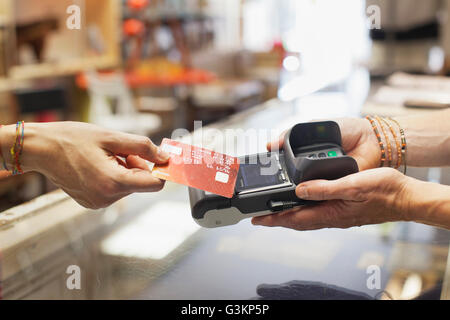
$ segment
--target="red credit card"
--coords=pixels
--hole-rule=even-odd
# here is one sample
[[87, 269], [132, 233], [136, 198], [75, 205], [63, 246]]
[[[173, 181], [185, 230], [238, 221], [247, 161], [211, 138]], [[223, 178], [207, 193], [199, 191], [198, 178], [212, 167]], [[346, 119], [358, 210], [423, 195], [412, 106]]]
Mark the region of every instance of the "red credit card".
[[161, 149], [170, 154], [170, 159], [168, 163], [163, 165], [155, 165], [152, 172], [155, 177], [199, 189], [228, 198], [232, 198], [234, 193], [235, 186], [239, 169], [239, 159], [209, 150], [168, 139], [164, 139], [161, 145]]

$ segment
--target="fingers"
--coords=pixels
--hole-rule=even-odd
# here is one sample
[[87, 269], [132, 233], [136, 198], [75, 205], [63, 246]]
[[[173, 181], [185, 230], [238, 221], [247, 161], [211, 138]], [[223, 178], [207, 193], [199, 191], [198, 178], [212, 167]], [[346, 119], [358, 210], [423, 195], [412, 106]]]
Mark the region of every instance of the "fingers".
[[127, 168], [127, 166], [126, 162], [121, 159], [122, 158], [116, 157], [115, 158], [116, 160], [119, 165], [125, 168]]
[[147, 162], [143, 159], [138, 156], [133, 155], [129, 155], [126, 159], [127, 168], [132, 169], [134, 168], [144, 170], [149, 170], [149, 168]]
[[252, 219], [252, 224], [269, 227], [281, 227], [288, 228], [300, 231], [319, 230], [317, 229], [335, 227], [338, 222], [336, 217], [332, 217], [330, 207], [326, 205], [320, 205], [313, 207], [307, 207], [288, 211], [276, 214], [260, 217], [256, 217]]
[[153, 176], [150, 171], [146, 170], [136, 169], [134, 170], [127, 170], [127, 172], [121, 176], [120, 183], [121, 189], [131, 193], [136, 192], [156, 192], [162, 190], [166, 182]]
[[125, 163], [120, 163], [115, 157], [111, 157], [110, 164], [106, 164], [103, 169], [108, 168], [97, 175], [99, 178], [94, 182], [88, 184], [86, 189], [90, 191], [64, 188], [62, 189], [67, 193], [81, 205], [90, 209], [96, 209], [105, 208], [122, 198], [134, 192], [153, 192], [160, 191], [164, 186], [164, 181], [154, 177], [149, 170], [146, 161], [136, 156], [128, 156]]
[[158, 147], [147, 137], [124, 133], [114, 133], [107, 137], [104, 143], [105, 147], [111, 152], [117, 155], [120, 155], [125, 157], [129, 155], [136, 155], [146, 160], [159, 164], [167, 162], [170, 156], [160, 148]]
[[138, 156], [130, 155], [126, 159], [127, 168], [118, 175], [119, 179], [119, 184], [122, 190], [129, 192], [153, 192], [160, 191], [164, 186], [165, 182], [153, 176], [150, 171], [148, 165], [146, 161]]
[[296, 189], [296, 194], [300, 199], [317, 201], [332, 200], [347, 200], [360, 202], [366, 200], [367, 196], [363, 190], [363, 186], [359, 185], [355, 175], [351, 175], [334, 181], [321, 180], [309, 181], [298, 185]]
[[300, 208], [262, 217], [257, 217], [252, 219], [252, 224], [268, 227], [282, 227], [302, 231], [316, 230], [326, 228], [349, 228], [360, 224], [358, 222], [354, 217], [346, 213], [349, 209], [343, 201], [327, 201], [329, 202], [319, 204], [315, 206], [309, 206]]
[[284, 141], [284, 136], [285, 138], [286, 131], [280, 135], [280, 136], [278, 140], [274, 141], [268, 143], [267, 146], [268, 151], [276, 151], [281, 149], [282, 147], [283, 149]]

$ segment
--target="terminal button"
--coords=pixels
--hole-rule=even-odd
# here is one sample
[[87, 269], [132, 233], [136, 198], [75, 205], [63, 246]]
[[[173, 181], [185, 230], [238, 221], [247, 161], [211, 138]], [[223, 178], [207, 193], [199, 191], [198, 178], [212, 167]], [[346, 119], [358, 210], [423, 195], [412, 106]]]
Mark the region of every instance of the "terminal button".
[[337, 152], [335, 151], [329, 151], [328, 153], [328, 157], [337, 157]]

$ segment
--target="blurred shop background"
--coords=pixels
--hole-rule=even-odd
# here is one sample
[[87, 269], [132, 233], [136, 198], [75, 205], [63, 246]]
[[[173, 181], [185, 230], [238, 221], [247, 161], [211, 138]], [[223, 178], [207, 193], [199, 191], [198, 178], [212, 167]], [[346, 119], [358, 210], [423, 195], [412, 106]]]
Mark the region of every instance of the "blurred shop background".
[[[148, 0], [0, 0], [0, 124], [10, 124], [19, 120], [42, 122], [70, 120], [90, 122], [104, 127], [148, 136], [158, 143], [178, 128], [194, 130], [194, 121], [201, 121], [204, 127], [222, 130], [229, 128], [282, 130], [297, 122], [320, 118], [377, 114], [385, 116], [423, 113], [450, 107], [450, 0], [444, 0]], [[37, 172], [13, 178], [0, 171], [0, 296], [6, 299], [27, 298], [81, 298], [250, 298], [256, 295], [256, 285], [267, 282], [280, 284], [292, 280], [322, 281], [367, 293], [375, 297], [379, 292], [367, 290], [365, 267], [372, 264], [383, 265], [383, 287], [393, 299], [413, 298], [432, 288], [442, 288], [446, 278], [449, 233], [443, 230], [411, 224], [391, 224], [349, 231], [323, 231], [302, 234], [290, 231], [253, 229], [248, 223], [221, 230], [199, 230], [190, 217], [186, 188], [172, 185], [158, 195], [135, 195], [95, 214], [78, 206]], [[413, 168], [408, 173], [420, 179], [450, 184], [449, 169]], [[67, 265], [79, 265], [84, 275], [82, 290], [66, 290]], [[73, 4], [81, 9], [81, 29], [70, 29], [66, 22], [73, 12], [67, 10]], [[214, 136], [202, 137], [206, 147], [216, 148]], [[278, 268], [282, 277], [276, 277], [270, 271]], [[355, 268], [354, 279], [346, 272]], [[332, 276], [343, 273], [338, 281]], [[264, 142], [256, 148], [264, 151]]]

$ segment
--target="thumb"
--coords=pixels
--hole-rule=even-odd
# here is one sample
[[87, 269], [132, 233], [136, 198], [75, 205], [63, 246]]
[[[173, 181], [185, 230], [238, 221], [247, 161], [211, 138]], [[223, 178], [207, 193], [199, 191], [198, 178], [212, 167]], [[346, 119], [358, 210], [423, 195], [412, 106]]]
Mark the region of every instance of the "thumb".
[[160, 164], [168, 162], [170, 156], [159, 147], [158, 147], [147, 137], [136, 135], [124, 133], [118, 133], [113, 136], [108, 138], [108, 140], [105, 144], [105, 147], [110, 151], [117, 155], [122, 156], [126, 158], [129, 155], [135, 155], [152, 162]]
[[331, 181], [323, 180], [308, 181], [297, 186], [296, 190], [296, 194], [300, 199], [317, 201], [332, 200], [365, 201], [364, 193], [360, 192], [359, 186], [355, 184], [354, 180], [349, 176], [340, 179]]

